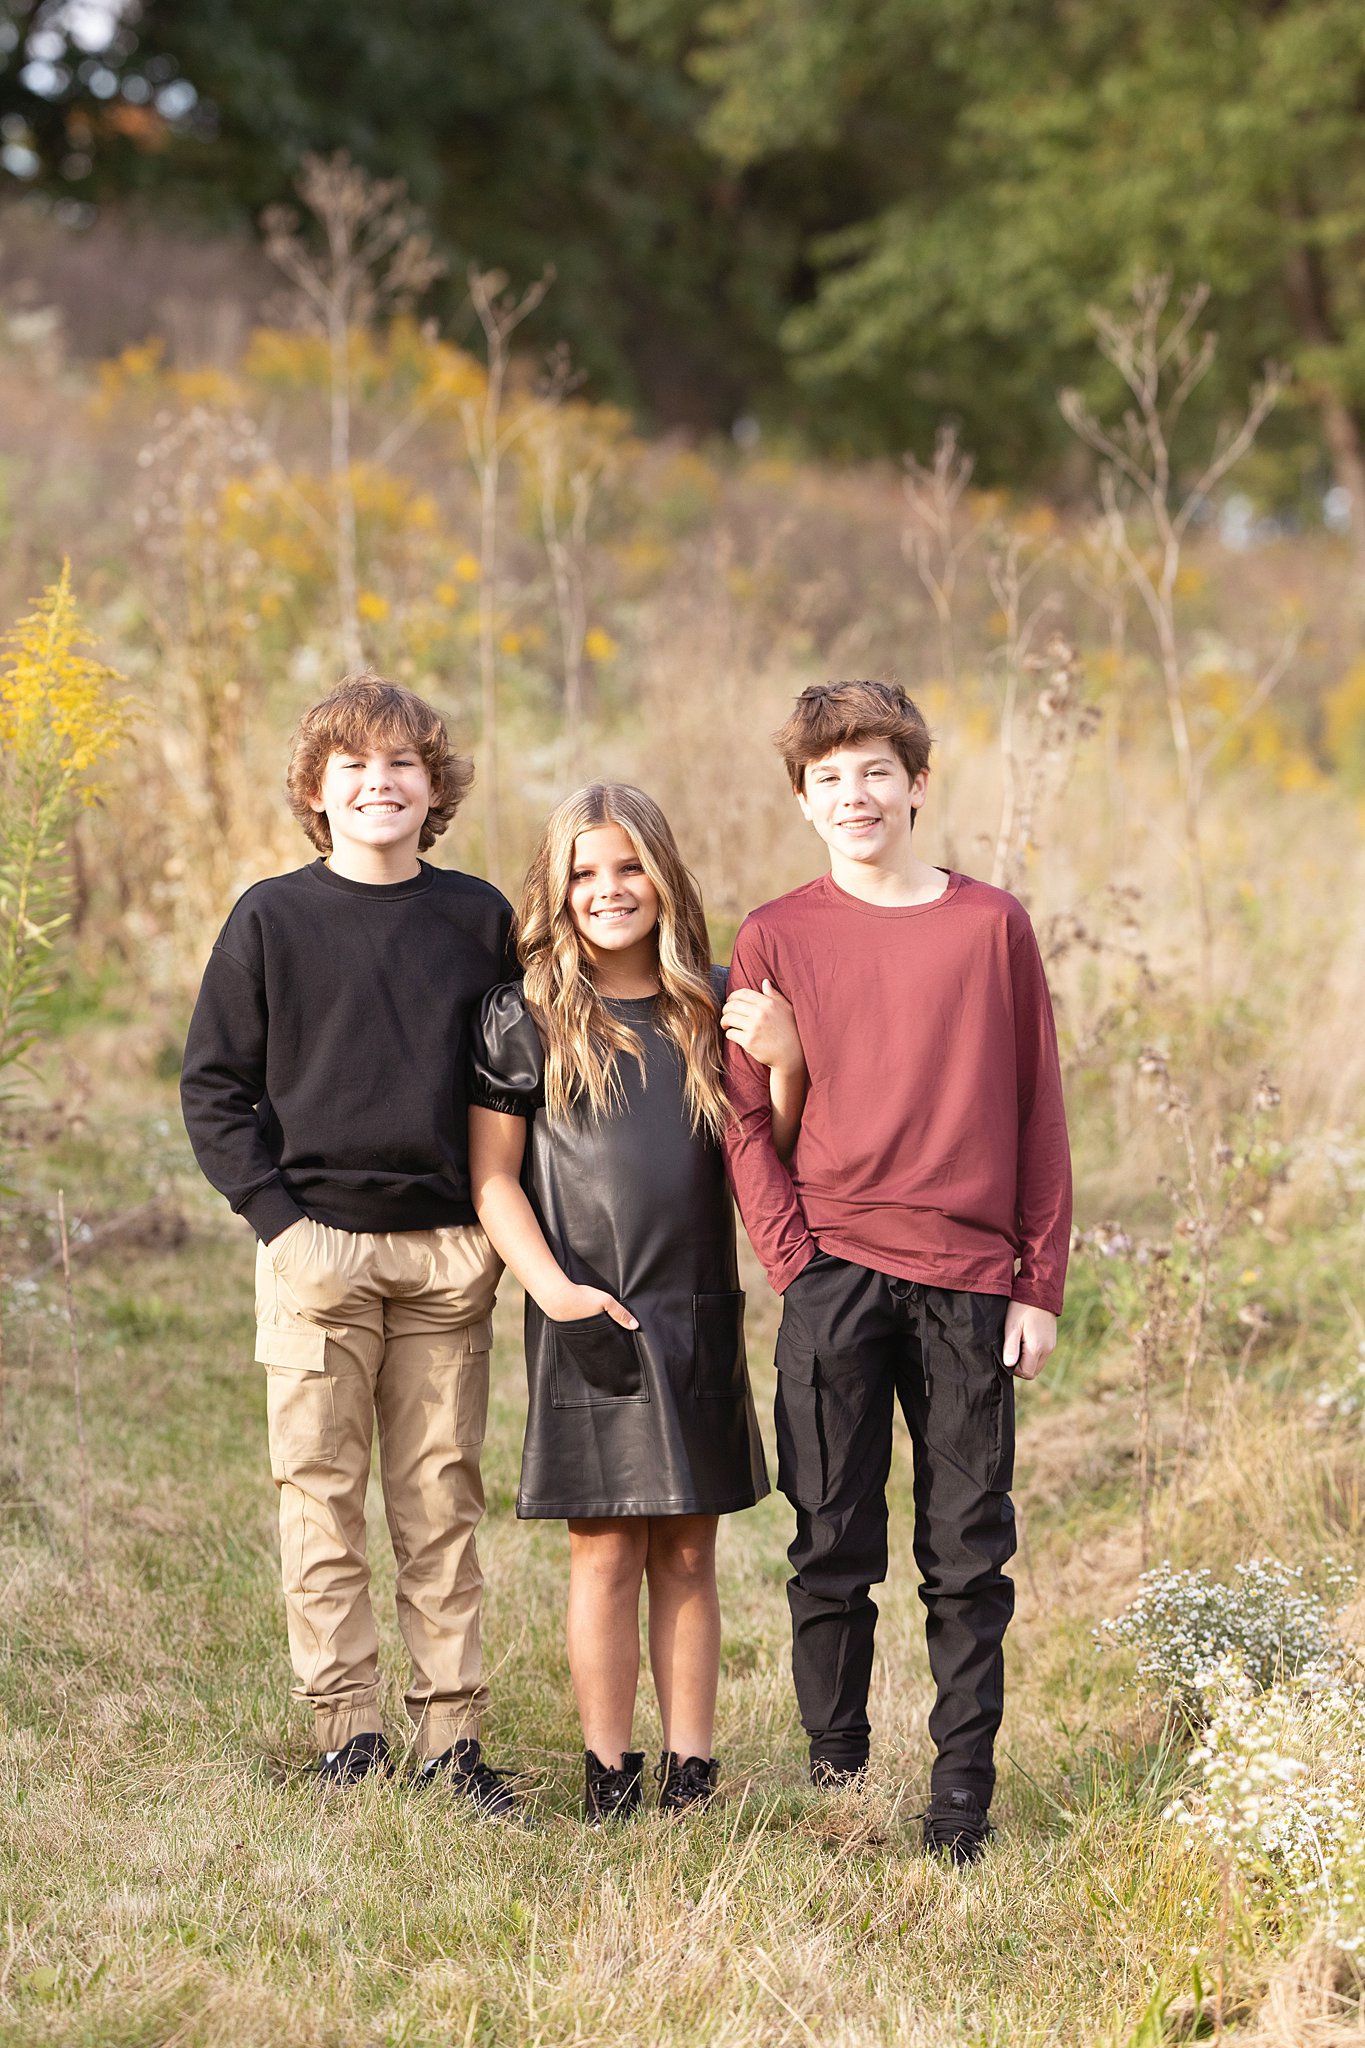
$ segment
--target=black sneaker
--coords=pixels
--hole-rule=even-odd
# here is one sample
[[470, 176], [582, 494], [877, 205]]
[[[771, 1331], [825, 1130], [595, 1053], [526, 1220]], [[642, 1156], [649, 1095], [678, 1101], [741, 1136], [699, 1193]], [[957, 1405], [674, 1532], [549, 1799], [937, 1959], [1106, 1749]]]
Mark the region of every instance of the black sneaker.
[[482, 1760], [480, 1742], [476, 1739], [464, 1739], [422, 1765], [418, 1781], [427, 1784], [439, 1783], [443, 1788], [469, 1801], [478, 1812], [486, 1817], [503, 1818], [519, 1814], [519, 1801], [512, 1783], [515, 1773], [489, 1767]]
[[979, 1861], [993, 1835], [985, 1810], [973, 1794], [965, 1789], [954, 1789], [934, 1796], [923, 1816], [923, 1841], [926, 1852], [944, 1857], [955, 1866], [964, 1867]]
[[609, 1820], [626, 1818], [641, 1807], [644, 1760], [643, 1752], [624, 1752], [620, 1769], [605, 1766], [590, 1749], [585, 1754], [585, 1786], [584, 1809], [586, 1821], [595, 1826]]
[[705, 1806], [715, 1795], [719, 1761], [692, 1756], [681, 1760], [674, 1751], [664, 1751], [654, 1775], [661, 1788], [658, 1804], [661, 1811], [674, 1813]]
[[387, 1743], [382, 1733], [366, 1731], [355, 1735], [337, 1750], [327, 1752], [320, 1758], [316, 1768], [316, 1778], [323, 1786], [342, 1786], [355, 1783], [377, 1771], [389, 1775], [390, 1759]]
[[811, 1758], [809, 1770], [810, 1783], [819, 1790], [837, 1791], [862, 1783], [866, 1776], [868, 1767], [866, 1760], [855, 1763], [841, 1763], [827, 1757], [819, 1756]]

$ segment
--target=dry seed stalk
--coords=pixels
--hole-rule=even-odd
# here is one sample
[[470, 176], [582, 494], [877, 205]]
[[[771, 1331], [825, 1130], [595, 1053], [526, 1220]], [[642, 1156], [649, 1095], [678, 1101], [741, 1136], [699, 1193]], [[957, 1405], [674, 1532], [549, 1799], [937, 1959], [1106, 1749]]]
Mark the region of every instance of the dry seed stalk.
[[68, 1328], [79, 1466], [79, 1490], [82, 1538], [82, 1571], [83, 1589], [88, 1600], [92, 1589], [90, 1482], [88, 1453], [83, 1422], [81, 1367], [64, 1196], [64, 1190], [58, 1189], [57, 1209]]
[[1252, 443], [1288, 383], [1287, 373], [1271, 364], [1252, 391], [1240, 422], [1221, 433], [1199, 472], [1187, 486], [1177, 481], [1179, 460], [1172, 447], [1187, 401], [1212, 366], [1217, 340], [1211, 330], [1197, 331], [1210, 294], [1207, 284], [1196, 285], [1172, 307], [1169, 277], [1146, 278], [1134, 288], [1134, 313], [1125, 319], [1092, 307], [1100, 352], [1122, 378], [1131, 401], [1120, 423], [1103, 423], [1074, 388], [1061, 393], [1060, 408], [1068, 425], [1101, 459], [1100, 492], [1109, 545], [1147, 613], [1156, 645], [1181, 797], [1183, 829], [1199, 931], [1201, 991], [1206, 1007], [1211, 992], [1214, 930], [1203, 851], [1202, 800], [1206, 771], [1225, 740], [1267, 700], [1287, 670], [1296, 642], [1288, 635], [1240, 707], [1199, 747], [1193, 730], [1183, 629], [1177, 615], [1176, 592], [1183, 546], [1192, 521]]
[[501, 878], [501, 819], [498, 785], [498, 709], [495, 636], [499, 567], [498, 512], [502, 457], [533, 421], [537, 408], [524, 408], [509, 420], [503, 406], [512, 334], [539, 305], [555, 280], [552, 265], [519, 295], [508, 289], [507, 273], [471, 266], [468, 272], [470, 299], [484, 335], [487, 374], [481, 401], [463, 400], [461, 417], [468, 458], [480, 492], [480, 561], [479, 628], [481, 725], [480, 773], [484, 800], [485, 841], [484, 856], [487, 877], [499, 886]]
[[912, 564], [933, 606], [938, 627], [941, 679], [951, 687], [957, 678], [953, 622], [953, 599], [958, 573], [965, 559], [983, 535], [987, 522], [984, 517], [968, 517], [964, 523], [958, 515], [974, 469], [974, 457], [959, 450], [956, 427], [944, 424], [938, 432], [932, 466], [926, 467], [909, 454], [905, 457], [903, 487], [909, 514], [902, 532], [902, 554]]
[[400, 309], [422, 294], [444, 269], [401, 179], [374, 180], [341, 149], [332, 156], [306, 155], [295, 189], [323, 233], [326, 253], [315, 253], [303, 237], [296, 209], [272, 205], [262, 217], [266, 254], [295, 285], [294, 313], [301, 324], [322, 336], [328, 347], [330, 418], [330, 459], [335, 521], [335, 559], [341, 652], [346, 668], [360, 671], [365, 663], [359, 619], [357, 511], [352, 473], [352, 401], [351, 336], [382, 312]]

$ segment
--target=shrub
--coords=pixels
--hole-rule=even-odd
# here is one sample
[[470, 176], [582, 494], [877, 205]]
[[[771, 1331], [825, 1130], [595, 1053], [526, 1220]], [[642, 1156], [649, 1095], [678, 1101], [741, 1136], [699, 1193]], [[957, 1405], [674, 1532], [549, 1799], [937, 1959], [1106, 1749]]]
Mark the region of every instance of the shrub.
[[1174, 1570], [1168, 1562], [1142, 1575], [1140, 1595], [1117, 1617], [1103, 1622], [1096, 1636], [1101, 1647], [1122, 1643], [1137, 1650], [1137, 1679], [1182, 1704], [1195, 1719], [1204, 1720], [1206, 1690], [1228, 1657], [1237, 1658], [1243, 1681], [1255, 1692], [1308, 1672], [1331, 1672], [1340, 1668], [1346, 1653], [1329, 1601], [1346, 1594], [1355, 1576], [1332, 1559], [1322, 1561], [1322, 1593], [1305, 1584], [1303, 1570], [1271, 1559], [1256, 1559], [1235, 1566], [1231, 1583], [1216, 1582], [1207, 1571]]
[[1225, 1856], [1245, 1879], [1279, 1902], [1288, 1894], [1326, 1919], [1327, 1929], [1341, 1947], [1353, 1953], [1365, 1947], [1365, 1686], [1297, 1679], [1256, 1691], [1234, 1657], [1212, 1674], [1206, 1690], [1207, 1726], [1203, 1746], [1193, 1754], [1201, 1780], [1166, 1813]]

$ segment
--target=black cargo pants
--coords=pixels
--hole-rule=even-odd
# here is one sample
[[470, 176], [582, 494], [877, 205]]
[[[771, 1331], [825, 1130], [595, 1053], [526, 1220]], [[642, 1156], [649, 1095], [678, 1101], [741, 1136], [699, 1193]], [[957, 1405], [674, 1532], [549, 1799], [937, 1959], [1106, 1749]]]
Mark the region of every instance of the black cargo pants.
[[1002, 1363], [1005, 1297], [925, 1286], [882, 1274], [821, 1252], [787, 1288], [777, 1349], [778, 1484], [796, 1510], [797, 1532], [789, 1550], [794, 1682], [813, 1762], [854, 1769], [869, 1756], [867, 1707], [877, 1610], [868, 1593], [887, 1573], [887, 1503], [895, 1400], [899, 1400], [912, 1440], [915, 1517], [913, 1544], [936, 1699], [928, 1724], [936, 1748], [932, 1792], [965, 1788], [988, 1805], [994, 1785], [993, 1745], [1003, 1711], [1003, 1637], [1014, 1609], [1014, 1588], [1002, 1569], [1017, 1547], [1010, 1487], [1014, 1452], [1014, 1386]]

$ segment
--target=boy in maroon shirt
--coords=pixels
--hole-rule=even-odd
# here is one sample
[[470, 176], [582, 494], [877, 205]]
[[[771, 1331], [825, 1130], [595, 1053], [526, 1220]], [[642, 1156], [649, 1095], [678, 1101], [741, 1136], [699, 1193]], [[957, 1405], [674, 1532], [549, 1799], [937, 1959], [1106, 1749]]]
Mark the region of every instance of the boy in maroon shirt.
[[[1013, 1553], [1014, 1378], [1034, 1378], [1055, 1346], [1070, 1231], [1070, 1165], [1052, 1011], [1030, 918], [1012, 895], [917, 858], [910, 834], [927, 786], [930, 735], [915, 705], [895, 685], [852, 681], [807, 689], [776, 739], [802, 810], [830, 852], [830, 873], [752, 912], [736, 938], [725, 1014], [727, 1083], [736, 1114], [726, 1142], [734, 1190], [750, 1238], [784, 1304], [777, 1351], [779, 1484], [797, 1513], [789, 1590], [795, 1683], [816, 1784], [834, 1784], [862, 1773], [870, 1750], [867, 1708], [877, 1610], [868, 1590], [887, 1575], [887, 1497], [895, 1400], [905, 1413], [914, 1452], [915, 1549], [936, 1700], [928, 1722], [937, 1752], [924, 1828], [926, 1846], [968, 1863], [985, 1847], [1003, 1694], [1002, 1639], [1013, 1610], [1013, 1586], [1002, 1569]], [[768, 982], [793, 1004], [811, 1081], [800, 1134], [789, 1170], [772, 1146], [767, 1070], [748, 1055], [749, 993]]]

